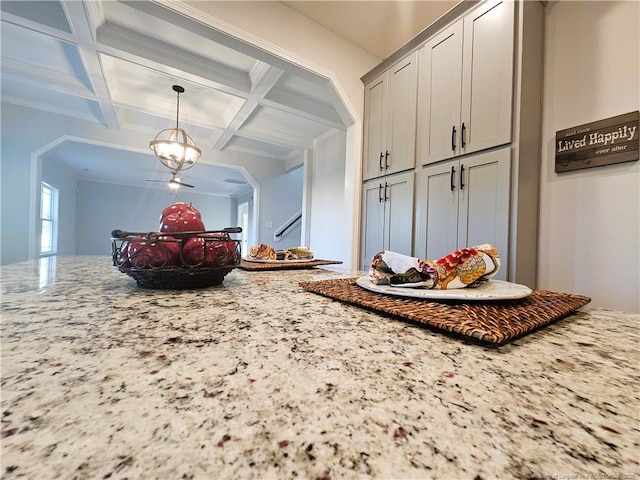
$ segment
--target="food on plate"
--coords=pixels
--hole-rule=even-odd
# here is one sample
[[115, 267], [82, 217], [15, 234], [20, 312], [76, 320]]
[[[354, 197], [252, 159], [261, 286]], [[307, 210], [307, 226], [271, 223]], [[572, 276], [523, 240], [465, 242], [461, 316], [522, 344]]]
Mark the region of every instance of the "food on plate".
[[430, 289], [447, 289], [470, 288], [481, 286], [495, 276], [500, 266], [500, 259], [496, 248], [488, 243], [460, 249], [436, 260], [421, 259], [389, 251], [382, 251], [374, 255], [369, 272], [369, 277], [372, 283], [379, 285], [389, 285], [399, 287], [414, 287]]
[[286, 248], [282, 250], [276, 250], [271, 246], [267, 244], [259, 244], [251, 247], [249, 253], [249, 259], [258, 260], [266, 260], [270, 261], [279, 260], [292, 260], [313, 259], [314, 253], [307, 247], [302, 246]]
[[301, 246], [297, 247], [288, 248], [284, 249], [285, 256], [283, 257], [287, 260], [312, 259], [314, 256], [314, 254], [308, 247]]
[[271, 246], [267, 244], [261, 244], [250, 247], [249, 257], [253, 259], [266, 260], [276, 260], [277, 257], [275, 249]]

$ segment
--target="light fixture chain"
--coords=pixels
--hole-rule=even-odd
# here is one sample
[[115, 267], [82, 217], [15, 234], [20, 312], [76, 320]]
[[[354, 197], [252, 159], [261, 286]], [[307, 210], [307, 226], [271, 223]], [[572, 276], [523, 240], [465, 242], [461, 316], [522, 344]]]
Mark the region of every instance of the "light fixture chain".
[[178, 124], [179, 116], [179, 102], [180, 102], [179, 98], [180, 92], [177, 92], [177, 100], [176, 117], [176, 128], [179, 128]]

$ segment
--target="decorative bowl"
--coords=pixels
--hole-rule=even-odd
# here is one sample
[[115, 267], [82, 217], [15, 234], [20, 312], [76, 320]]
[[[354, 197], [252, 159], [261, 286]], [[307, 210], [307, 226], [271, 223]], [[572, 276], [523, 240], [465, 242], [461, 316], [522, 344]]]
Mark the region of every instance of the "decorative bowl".
[[202, 232], [176, 232], [169, 234], [158, 232], [143, 233], [114, 230], [111, 235], [113, 265], [121, 272], [136, 280], [137, 284], [142, 287], [157, 289], [187, 289], [207, 287], [221, 284], [225, 276], [240, 264], [241, 254], [240, 241], [232, 239], [229, 234], [243, 231], [239, 226]]

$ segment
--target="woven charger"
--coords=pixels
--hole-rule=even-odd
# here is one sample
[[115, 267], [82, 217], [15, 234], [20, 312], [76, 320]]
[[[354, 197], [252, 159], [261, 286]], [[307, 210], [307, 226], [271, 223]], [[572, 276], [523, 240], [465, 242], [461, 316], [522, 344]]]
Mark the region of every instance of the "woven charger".
[[252, 262], [242, 259], [239, 267], [245, 270], [254, 271], [279, 270], [286, 269], [302, 269], [325, 265], [338, 264], [343, 263], [340, 261], [315, 259], [310, 261], [302, 261], [298, 262], [294, 261], [288, 261], [279, 263], [273, 262]]
[[591, 299], [585, 296], [540, 290], [534, 290], [530, 296], [515, 300], [504, 300], [487, 302], [441, 301], [397, 297], [369, 291], [356, 285], [356, 277], [330, 280], [303, 282], [299, 284], [305, 290], [348, 303], [361, 306], [440, 329], [445, 331], [491, 344], [502, 344], [566, 316], [589, 303]]

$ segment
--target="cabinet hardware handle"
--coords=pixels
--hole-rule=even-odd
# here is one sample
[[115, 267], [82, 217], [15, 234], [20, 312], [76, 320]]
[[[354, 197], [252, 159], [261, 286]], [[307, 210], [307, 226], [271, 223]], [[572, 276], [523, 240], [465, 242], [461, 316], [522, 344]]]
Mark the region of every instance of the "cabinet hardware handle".
[[379, 203], [382, 203], [383, 199], [382, 198], [382, 184], [379, 184]]
[[381, 151], [379, 159], [379, 170], [381, 171], [383, 170], [382, 161], [383, 157], [383, 153]]
[[452, 150], [455, 151], [456, 137], [456, 129], [454, 125], [452, 128], [451, 142]]
[[464, 165], [462, 163], [460, 171], [460, 189], [462, 190], [464, 187], [465, 186], [463, 182], [464, 169]]
[[466, 133], [466, 127], [464, 122], [463, 121], [461, 128], [461, 147], [464, 148], [465, 148], [466, 144], [466, 139], [465, 141]]
[[390, 154], [388, 150], [386, 150], [385, 159], [385, 170], [389, 168], [388, 162], [388, 158]]
[[384, 193], [384, 200], [385, 202], [389, 200], [389, 198], [387, 194], [387, 190], [388, 184], [389, 183], [385, 182]]
[[450, 180], [450, 190], [453, 191], [454, 191], [455, 186], [454, 183], [455, 169], [452, 165], [451, 169]]

